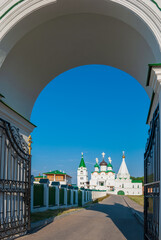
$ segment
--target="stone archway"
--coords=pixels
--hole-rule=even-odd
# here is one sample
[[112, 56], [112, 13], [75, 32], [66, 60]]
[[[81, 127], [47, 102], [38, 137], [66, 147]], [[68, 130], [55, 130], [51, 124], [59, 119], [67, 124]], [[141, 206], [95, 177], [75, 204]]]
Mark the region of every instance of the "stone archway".
[[29, 120], [34, 103], [42, 89], [55, 77], [61, 73], [74, 67], [89, 64], [100, 64], [109, 65], [120, 69], [132, 75], [145, 88], [150, 98], [152, 93], [152, 89], [146, 86], [146, 79], [149, 63], [155, 63], [161, 61], [160, 52], [160, 48], [161, 44], [158, 25], [160, 24], [159, 11], [155, 5], [150, 3], [145, 4], [141, 1], [134, 2], [125, 0], [117, 1], [94, 0], [90, 1], [80, 0], [76, 2], [71, 0], [66, 1], [62, 0], [56, 1], [38, 1], [40, 2], [24, 0], [1, 19], [0, 49], [1, 53], [1, 63], [0, 74], [1, 94], [5, 96], [5, 102], [15, 110]]
[[[0, 117], [19, 128], [26, 139], [35, 126], [29, 122], [33, 106], [38, 96], [45, 86], [53, 79], [60, 74], [74, 67], [91, 64], [98, 64], [109, 65], [120, 69], [130, 74], [142, 85], [149, 96], [152, 99], [150, 119], [152, 119], [152, 114], [161, 99], [160, 88], [160, 66], [155, 64], [161, 62], [161, 13], [159, 8], [152, 1], [136, 0], [135, 2], [132, 0], [59, 0], [31, 0], [14, 0], [14, 4], [2, 2], [0, 6], [0, 81]], [[148, 82], [146, 80], [149, 63], [154, 63], [157, 69], [153, 69], [153, 64], [150, 68]]]

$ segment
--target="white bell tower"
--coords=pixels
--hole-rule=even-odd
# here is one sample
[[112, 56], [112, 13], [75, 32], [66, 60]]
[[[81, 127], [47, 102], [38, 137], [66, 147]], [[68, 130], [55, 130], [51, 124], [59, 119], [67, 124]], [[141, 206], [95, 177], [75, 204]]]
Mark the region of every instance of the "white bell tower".
[[87, 168], [84, 161], [83, 154], [82, 152], [82, 154], [81, 161], [77, 171], [77, 186], [80, 188], [87, 188], [88, 186], [88, 173]]

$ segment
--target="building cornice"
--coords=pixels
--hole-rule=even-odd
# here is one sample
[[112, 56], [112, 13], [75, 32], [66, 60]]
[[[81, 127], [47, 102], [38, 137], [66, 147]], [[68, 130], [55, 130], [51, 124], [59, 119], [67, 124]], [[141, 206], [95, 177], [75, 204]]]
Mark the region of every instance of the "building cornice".
[[13, 125], [20, 129], [20, 132], [24, 135], [28, 136], [33, 131], [36, 126], [33, 124], [28, 120], [24, 117], [9, 106], [4, 102], [5, 101], [0, 100], [0, 114], [1, 118], [9, 122]]
[[153, 89], [153, 93], [151, 99], [151, 101], [148, 114], [147, 121], [147, 122], [145, 123], [150, 124], [151, 118], [152, 120], [153, 113], [155, 110], [155, 109], [157, 106], [159, 98], [159, 94], [161, 90], [161, 63], [157, 63], [159, 64], [149, 64], [149, 68], [147, 80], [147, 86], [149, 86]]

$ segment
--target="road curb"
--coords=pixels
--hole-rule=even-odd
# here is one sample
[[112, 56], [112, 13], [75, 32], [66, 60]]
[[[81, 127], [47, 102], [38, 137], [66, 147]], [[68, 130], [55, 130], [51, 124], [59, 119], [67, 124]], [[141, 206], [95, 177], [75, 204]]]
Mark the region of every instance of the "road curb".
[[127, 205], [131, 210], [133, 214], [140, 224], [144, 226], [144, 218], [134, 209], [130, 206], [124, 197], [123, 198], [124, 200]]

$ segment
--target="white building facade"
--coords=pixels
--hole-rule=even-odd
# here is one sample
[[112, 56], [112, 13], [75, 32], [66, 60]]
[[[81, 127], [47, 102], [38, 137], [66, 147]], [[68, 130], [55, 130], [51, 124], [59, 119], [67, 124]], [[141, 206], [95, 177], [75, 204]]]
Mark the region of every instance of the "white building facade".
[[84, 163], [83, 152], [82, 155], [81, 159], [80, 164], [77, 171], [77, 186], [80, 188], [87, 188], [89, 184], [88, 183], [88, 173], [87, 168], [85, 162]]
[[125, 161], [125, 156], [123, 151], [122, 162], [118, 173], [117, 176], [113, 170], [113, 167], [111, 163], [112, 161], [110, 157], [107, 159], [109, 159], [109, 163], [107, 163], [104, 159], [105, 153], [102, 153], [103, 157], [103, 161], [102, 161], [99, 166], [98, 162], [98, 160], [96, 157], [96, 163], [94, 166], [95, 170], [91, 173], [90, 188], [90, 189], [97, 190], [103, 190], [111, 194], [124, 195], [142, 195], [142, 182], [139, 180], [132, 180], [128, 171]]

